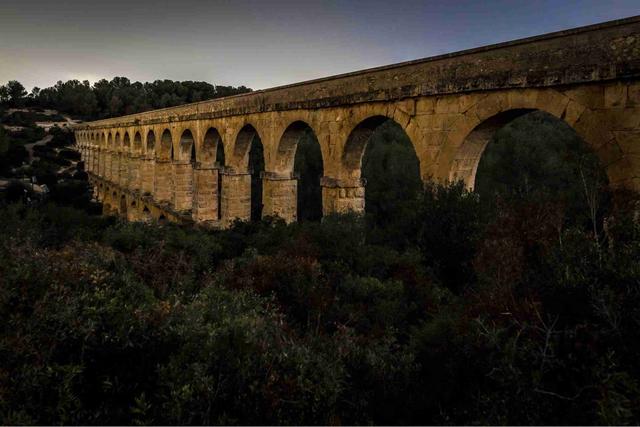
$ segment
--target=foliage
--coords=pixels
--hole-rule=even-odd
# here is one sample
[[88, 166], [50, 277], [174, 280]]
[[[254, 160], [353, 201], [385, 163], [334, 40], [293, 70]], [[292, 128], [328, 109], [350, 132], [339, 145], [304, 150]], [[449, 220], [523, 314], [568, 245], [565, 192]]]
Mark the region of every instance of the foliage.
[[[242, 86], [238, 87], [214, 85], [205, 82], [160, 80], [148, 83], [132, 82], [127, 77], [115, 77], [110, 81], [102, 79], [91, 85], [89, 81], [70, 80], [65, 82], [59, 80], [54, 86], [42, 89], [36, 88], [28, 95], [20, 83], [13, 81], [4, 86], [0, 86], [0, 103], [9, 103], [15, 106], [27, 105], [39, 108], [52, 108], [86, 120], [92, 120], [118, 116], [173, 106], [243, 93], [252, 90]], [[17, 90], [21, 87], [22, 91]]]
[[[0, 313], [5, 320], [0, 330], [0, 356], [6, 361], [0, 370], [0, 413], [3, 423], [180, 424], [367, 424], [461, 424], [638, 423], [638, 332], [640, 228], [631, 215], [621, 210], [610, 223], [606, 245], [593, 239], [588, 228], [548, 229], [525, 235], [511, 226], [521, 214], [516, 207], [502, 210], [500, 217], [479, 214], [478, 199], [461, 188], [431, 185], [420, 199], [421, 230], [414, 248], [398, 249], [368, 242], [366, 222], [356, 216], [329, 216], [321, 224], [310, 222], [287, 225], [280, 221], [238, 225], [227, 231], [210, 232], [179, 227], [121, 223], [53, 205], [33, 209], [14, 203], [3, 208], [0, 229]], [[525, 245], [528, 256], [519, 258], [517, 274], [506, 274], [513, 256], [492, 249], [497, 245]], [[445, 267], [448, 256], [461, 260], [465, 274], [454, 274]]]

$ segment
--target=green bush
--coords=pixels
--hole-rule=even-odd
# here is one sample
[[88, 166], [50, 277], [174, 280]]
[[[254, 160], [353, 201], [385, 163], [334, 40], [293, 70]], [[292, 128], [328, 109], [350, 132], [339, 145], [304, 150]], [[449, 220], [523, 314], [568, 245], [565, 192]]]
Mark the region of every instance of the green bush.
[[489, 207], [462, 186], [428, 186], [419, 201], [418, 229], [414, 241], [384, 243], [376, 239], [365, 218], [353, 215], [328, 216], [320, 223], [287, 224], [274, 219], [253, 223], [238, 223], [228, 230], [208, 231], [175, 225], [134, 224], [90, 214], [76, 208], [75, 196], [86, 189], [86, 182], [57, 183], [50, 196], [57, 202], [33, 207], [5, 201], [0, 210], [0, 364], [0, 422], [7, 424], [636, 424], [640, 419], [640, 368], [636, 360], [640, 347], [640, 231], [632, 200], [607, 216], [606, 234], [594, 236], [590, 226], [563, 222], [565, 211], [552, 204], [501, 200]]

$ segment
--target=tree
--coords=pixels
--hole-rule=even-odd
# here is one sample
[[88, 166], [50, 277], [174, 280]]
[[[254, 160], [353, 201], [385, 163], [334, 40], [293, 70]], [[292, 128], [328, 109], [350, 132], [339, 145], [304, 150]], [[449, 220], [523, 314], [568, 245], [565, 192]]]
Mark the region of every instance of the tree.
[[8, 102], [9, 98], [9, 96], [8, 87], [5, 85], [1, 86], [0, 87], [0, 103], [4, 103]]
[[27, 94], [27, 92], [22, 84], [15, 80], [13, 80], [8, 82], [6, 86], [11, 103], [17, 105], [21, 105], [23, 101]]

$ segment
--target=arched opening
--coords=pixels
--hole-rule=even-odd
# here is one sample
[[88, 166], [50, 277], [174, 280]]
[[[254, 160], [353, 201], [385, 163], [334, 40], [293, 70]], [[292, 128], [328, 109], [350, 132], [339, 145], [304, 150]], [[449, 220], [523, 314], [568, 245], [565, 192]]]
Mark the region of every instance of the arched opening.
[[[363, 121], [354, 128], [348, 139], [343, 156], [343, 163], [352, 179], [361, 178], [366, 187], [365, 196], [365, 211], [373, 239], [387, 239], [391, 236], [399, 242], [411, 233], [411, 225], [416, 214], [418, 200], [422, 191], [422, 182], [420, 174], [420, 164], [413, 145], [409, 137], [398, 123], [384, 116], [374, 116]], [[389, 229], [389, 233], [382, 232]]]
[[201, 163], [206, 164], [212, 165], [219, 160], [219, 151], [222, 147], [222, 140], [220, 135], [218, 131], [214, 128], [209, 128], [205, 134], [199, 160]]
[[121, 150], [121, 137], [119, 132], [116, 132], [115, 137], [115, 148], [119, 150], [120, 148]]
[[158, 158], [162, 160], [171, 160], [173, 157], [173, 145], [172, 141], [171, 132], [167, 129], [165, 129], [161, 137], [160, 145], [160, 149], [158, 154]]
[[113, 138], [111, 133], [108, 134], [107, 144], [108, 148], [113, 149]]
[[133, 149], [135, 153], [140, 154], [142, 151], [142, 140], [140, 132], [136, 132], [134, 138], [134, 140]]
[[149, 130], [147, 134], [146, 146], [146, 150], [147, 154], [153, 156], [155, 152], [155, 135], [153, 131], [154, 130]]
[[234, 150], [234, 157], [240, 161], [239, 167], [247, 170], [251, 175], [251, 213], [250, 217], [252, 221], [259, 221], [262, 216], [262, 210], [263, 206], [262, 199], [262, 181], [261, 176], [264, 171], [264, 162], [263, 145], [258, 133], [252, 125], [245, 125], [238, 134]]
[[125, 152], [129, 152], [130, 150], [130, 138], [128, 132], [126, 132], [124, 133], [123, 142], [123, 151]]
[[300, 221], [312, 220], [316, 221], [322, 219], [322, 192], [320, 181], [324, 173], [322, 152], [317, 137], [309, 125], [301, 121], [297, 121], [288, 126], [281, 139], [278, 148], [278, 172], [292, 173], [298, 178], [296, 202], [297, 218]]
[[495, 207], [495, 203], [507, 203], [513, 206], [535, 205], [548, 207], [562, 224], [583, 227], [597, 233], [602, 226], [602, 220], [609, 208], [608, 178], [598, 158], [589, 145], [563, 120], [541, 110], [512, 110], [494, 116], [482, 123], [469, 134], [459, 149], [450, 176], [464, 181], [467, 187], [476, 191], [484, 202]]
[[[191, 131], [187, 129], [182, 134], [180, 138], [180, 142], [179, 149], [180, 147], [179, 160], [190, 160], [192, 152], [195, 148], [194, 139]], [[194, 163], [195, 161], [195, 154], [194, 156]]]

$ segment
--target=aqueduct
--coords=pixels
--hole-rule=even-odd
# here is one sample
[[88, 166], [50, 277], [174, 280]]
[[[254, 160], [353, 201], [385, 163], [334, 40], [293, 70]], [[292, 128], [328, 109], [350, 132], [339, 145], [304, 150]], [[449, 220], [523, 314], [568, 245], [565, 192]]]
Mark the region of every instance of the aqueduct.
[[78, 125], [74, 128], [76, 139], [97, 198], [102, 201], [105, 211], [119, 213], [131, 220], [160, 219], [182, 222], [194, 221], [223, 226], [236, 219], [249, 219], [251, 210], [251, 179], [248, 150], [257, 136], [263, 144], [265, 169], [262, 175], [262, 215], [279, 216], [290, 222], [296, 220], [297, 179], [293, 172], [296, 148], [303, 132], [314, 132], [322, 154], [324, 175], [321, 179], [323, 213], [364, 210], [364, 187], [361, 177], [362, 157], [369, 137], [384, 120], [395, 120], [410, 138], [420, 163], [422, 180], [463, 180], [470, 187], [474, 186], [476, 169], [485, 146], [497, 129], [524, 113], [540, 109], [568, 123], [597, 154], [612, 186], [640, 190], [640, 17], [635, 17], [429, 58], [228, 97]]

